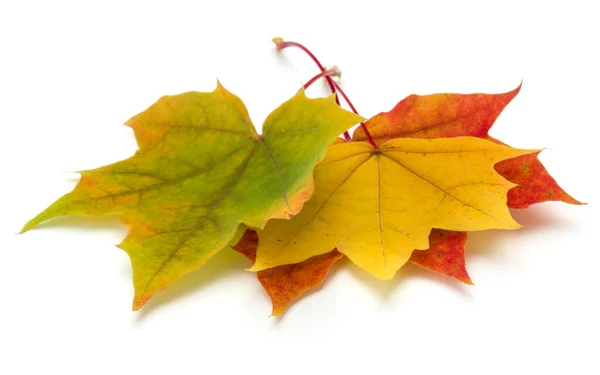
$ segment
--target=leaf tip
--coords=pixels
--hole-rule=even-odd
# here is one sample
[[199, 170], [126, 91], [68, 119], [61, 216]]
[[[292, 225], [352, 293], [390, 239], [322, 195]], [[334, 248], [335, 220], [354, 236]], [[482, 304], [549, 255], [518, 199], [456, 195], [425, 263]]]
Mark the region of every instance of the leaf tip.
[[143, 296], [136, 296], [134, 299], [132, 306], [132, 311], [139, 311], [148, 301], [151, 297], [152, 296], [141, 295]]
[[306, 94], [306, 90], [303, 85], [302, 86], [298, 91], [294, 97], [299, 97], [304, 99], [308, 99], [307, 95]]
[[513, 219], [513, 221], [507, 228], [507, 229], [512, 230], [516, 230], [524, 228], [524, 225], [523, 225], [519, 223]]
[[25, 233], [31, 229], [33, 228], [27, 225], [29, 224], [25, 224], [20, 231], [15, 234], [21, 235], [19, 234], [23, 234]]
[[505, 159], [505, 160], [521, 156], [534, 154], [536, 155], [546, 150], [550, 150], [550, 148], [527, 149], [526, 149], [519, 149], [515, 148], [509, 150], [514, 151], [516, 153]]
[[216, 87], [214, 91], [215, 92], [228, 92], [228, 90], [226, 90], [218, 78], [216, 80]]
[[124, 246], [123, 243], [125, 242], [123, 241], [120, 243], [115, 245], [115, 247], [116, 247], [124, 251], [128, 254], [129, 254], [127, 250]]
[[503, 98], [507, 102], [503, 105], [505, 106], [520, 93], [523, 84], [523, 80], [522, 78], [518, 86], [514, 89], [509, 91], [502, 94], [497, 95], [498, 98]]
[[466, 274], [462, 276], [459, 280], [465, 284], [467, 285], [474, 286], [474, 284], [469, 275], [465, 273]]
[[250, 268], [246, 268], [245, 270], [251, 272], [256, 272], [261, 271], [267, 268], [263, 267], [259, 266], [261, 265], [257, 265], [256, 260], [255, 262]]
[[274, 304], [272, 310], [270, 317], [279, 317], [287, 310], [287, 306], [282, 305], [278, 304]]
[[28, 221], [17, 234], [23, 234], [36, 227], [40, 222], [37, 218], [37, 217]]
[[510, 92], [514, 93], [514, 96], [516, 96], [520, 91], [522, 87], [524, 79], [522, 78], [518, 86], [513, 90]]

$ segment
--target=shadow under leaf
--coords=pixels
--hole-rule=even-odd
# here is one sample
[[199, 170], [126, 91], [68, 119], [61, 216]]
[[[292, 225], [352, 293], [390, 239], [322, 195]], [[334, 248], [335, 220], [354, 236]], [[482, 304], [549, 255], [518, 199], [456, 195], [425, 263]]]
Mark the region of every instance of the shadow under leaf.
[[[348, 263], [351, 274], [369, 287], [383, 301], [388, 300], [393, 293], [410, 279], [417, 278], [434, 280], [457, 292], [466, 297], [472, 296], [469, 291], [472, 286], [463, 283], [448, 276], [427, 270], [409, 263], [400, 269], [392, 280], [379, 280], [360, 268], [352, 265], [348, 258], [343, 258], [344, 266]], [[534, 232], [540, 230], [546, 230], [556, 227], [564, 227], [565, 221], [555, 214], [551, 207], [539, 205], [534, 205], [526, 209], [515, 209], [510, 211], [516, 221], [525, 226], [519, 230]], [[489, 230], [477, 232], [470, 232], [466, 252], [467, 260], [470, 255], [491, 257], [502, 249], [503, 239], [513, 234], [511, 230]]]

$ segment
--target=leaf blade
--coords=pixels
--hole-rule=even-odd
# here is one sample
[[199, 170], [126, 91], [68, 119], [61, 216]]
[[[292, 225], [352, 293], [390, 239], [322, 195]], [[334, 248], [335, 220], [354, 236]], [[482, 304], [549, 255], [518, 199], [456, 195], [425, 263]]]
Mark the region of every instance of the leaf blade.
[[[344, 256], [335, 250], [328, 253], [308, 259], [302, 262], [295, 264], [281, 266], [257, 272], [257, 278], [271, 299], [272, 307], [272, 316], [277, 316], [281, 315], [288, 309], [291, 304], [307, 292], [319, 286], [328, 274], [332, 266]], [[255, 231], [251, 230], [247, 230], [239, 242], [231, 248], [244, 255], [254, 264], [256, 257], [256, 251], [258, 244], [258, 237]]]
[[[473, 136], [499, 142], [488, 135], [489, 130], [503, 110], [521, 90], [521, 84], [515, 90], [499, 94], [453, 94], [411, 95], [400, 101], [390, 112], [383, 112], [367, 120], [366, 125], [376, 143], [380, 144], [388, 140], [401, 137], [430, 139], [448, 137]], [[538, 158], [537, 155], [526, 155], [499, 163], [496, 169], [503, 176], [518, 185], [509, 192], [508, 205], [512, 208], [525, 208], [532, 204], [550, 201], [560, 201], [571, 204], [583, 204], [565, 192], [551, 176]], [[362, 129], [358, 127], [353, 136], [353, 140], [363, 141], [367, 138]], [[530, 167], [529, 172], [522, 171], [525, 166]]]
[[[272, 217], [292, 217], [312, 193], [312, 169], [324, 155], [326, 145], [334, 141], [336, 136], [363, 118], [340, 108], [331, 98], [310, 99], [301, 91], [277, 108], [265, 121], [265, 136], [257, 135], [241, 100], [218, 84], [214, 91], [207, 93], [191, 92], [162, 98], [143, 112], [131, 118], [126, 124], [133, 128], [140, 148], [133, 157], [101, 168], [81, 172], [82, 177], [76, 187], [26, 224], [22, 231], [27, 231], [42, 222], [57, 216], [72, 214], [95, 216], [118, 212], [129, 229], [128, 235], [118, 246], [128, 253], [132, 263], [135, 292], [133, 309], [137, 310], [146, 303], [153, 294], [167, 287], [184, 275], [200, 267], [213, 255], [225, 247], [234, 236], [240, 223], [260, 228]], [[306, 140], [315, 140], [299, 146], [295, 136], [289, 136], [288, 131], [293, 134], [304, 131]], [[294, 157], [284, 157], [281, 150], [296, 150]]]
[[331, 145], [325, 160], [315, 168], [315, 192], [301, 213], [289, 221], [273, 220], [261, 231], [257, 259], [252, 269], [256, 271], [286, 264], [294, 264], [336, 248], [359, 266], [381, 279], [389, 279], [410, 257], [414, 249], [428, 249], [430, 229], [437, 228], [456, 230], [515, 229], [520, 226], [512, 219], [506, 205], [506, 192], [515, 186], [496, 173], [492, 167], [497, 161], [534, 152], [530, 150], [519, 150], [473, 137], [429, 140], [415, 139], [395, 139], [384, 143], [377, 152], [368, 144], [359, 142]]

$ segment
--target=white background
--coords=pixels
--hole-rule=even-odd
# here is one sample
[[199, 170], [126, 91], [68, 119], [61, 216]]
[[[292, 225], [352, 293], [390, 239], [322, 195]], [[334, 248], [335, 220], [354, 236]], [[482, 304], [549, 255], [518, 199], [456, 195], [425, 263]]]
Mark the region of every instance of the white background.
[[[600, 339], [598, 213], [597, 197], [600, 60], [598, 56], [599, 15], [592, 2], [449, 2], [307, 1], [262, 3], [254, 1], [236, 3], [222, 0], [201, 2], [127, 2], [3, 1], [0, 6], [0, 159], [2, 174], [0, 201], [0, 374], [140, 374], [253, 373], [304, 374], [361, 372], [371, 374], [511, 374], [542, 373], [599, 374]], [[557, 203], [542, 204], [513, 214], [527, 228], [514, 232], [491, 231], [470, 235], [467, 263], [475, 288], [410, 266], [403, 268], [392, 282], [380, 282], [346, 261], [335, 269], [321, 290], [296, 303], [282, 318], [269, 318], [270, 303], [242, 256], [224, 251], [202, 268], [153, 298], [139, 313], [131, 312], [132, 290], [130, 263], [125, 253], [115, 247], [126, 233], [116, 217], [96, 219], [58, 219], [24, 235], [16, 235], [21, 225], [75, 185], [77, 175], [66, 172], [97, 167], [130, 156], [136, 148], [132, 134], [120, 124], [165, 94], [214, 90], [216, 78], [246, 103], [256, 124], [318, 71], [300, 51], [289, 49], [278, 57], [270, 41], [275, 35], [304, 43], [327, 65], [338, 64], [343, 71], [342, 84], [362, 115], [368, 117], [390, 109], [410, 93], [461, 92], [505, 93], [524, 81], [522, 91], [499, 118], [491, 133], [511, 145], [529, 148], [547, 147], [540, 158], [567, 192], [590, 205], [580, 207]], [[308, 95], [324, 95], [323, 85], [316, 85]]]

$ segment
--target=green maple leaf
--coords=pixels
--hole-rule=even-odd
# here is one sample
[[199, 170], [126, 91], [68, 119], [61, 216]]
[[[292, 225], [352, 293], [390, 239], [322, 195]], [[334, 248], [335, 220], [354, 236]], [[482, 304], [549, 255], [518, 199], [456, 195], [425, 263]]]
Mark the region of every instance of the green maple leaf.
[[82, 177], [76, 187], [30, 221], [22, 228], [24, 232], [51, 218], [64, 215], [81, 215], [96, 216], [117, 213], [129, 228], [128, 235], [119, 246], [129, 254], [132, 263], [135, 292], [133, 307], [137, 311], [156, 292], [167, 287], [185, 274], [198, 268], [233, 239], [240, 224], [261, 229], [270, 218], [289, 218], [295, 215], [312, 193], [313, 168], [324, 156], [326, 148], [340, 133], [364, 119], [337, 106], [333, 98], [307, 99], [303, 90], [272, 112], [264, 122], [262, 136], [257, 133], [241, 100], [218, 84], [216, 90], [208, 93], [190, 92], [161, 98], [147, 110], [131, 118], [126, 124], [134, 129], [139, 148], [133, 157], [101, 168], [80, 172]]

